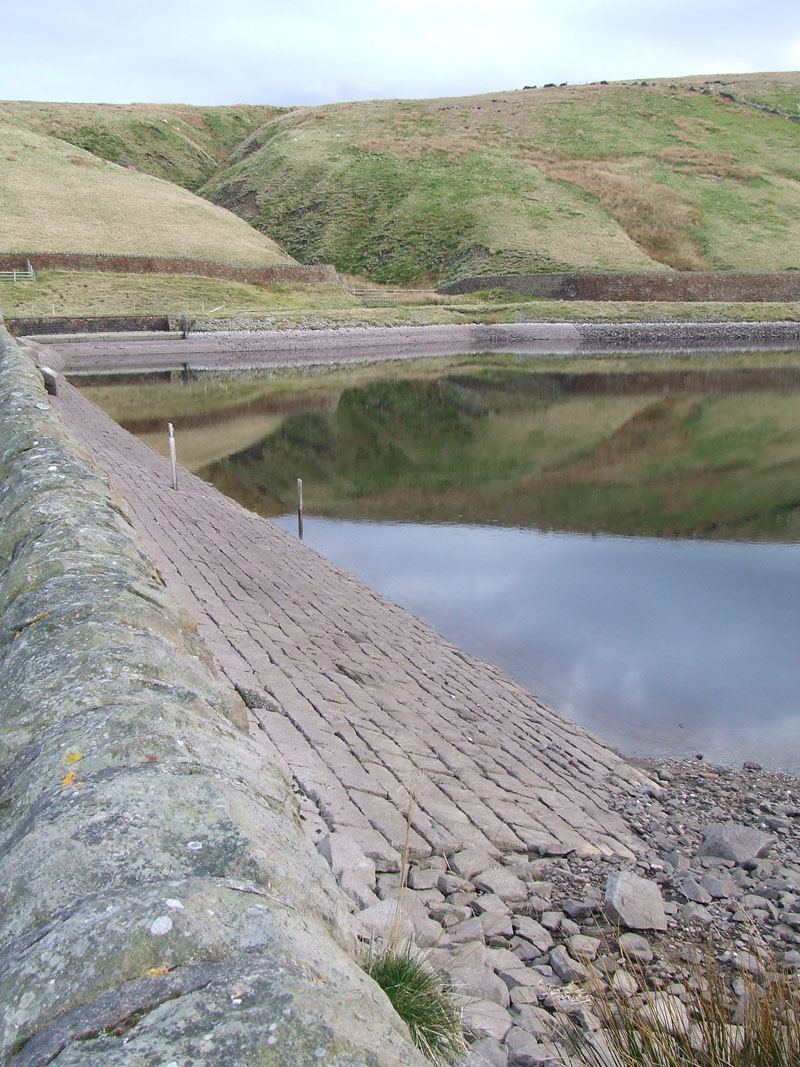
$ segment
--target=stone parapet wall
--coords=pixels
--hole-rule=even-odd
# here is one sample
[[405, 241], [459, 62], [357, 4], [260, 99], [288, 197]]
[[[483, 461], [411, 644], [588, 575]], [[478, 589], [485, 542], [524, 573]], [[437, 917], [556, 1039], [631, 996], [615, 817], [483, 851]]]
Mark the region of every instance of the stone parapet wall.
[[388, 1002], [352, 959], [347, 912], [329, 869], [304, 836], [278, 757], [271, 745], [246, 736], [247, 709], [218, 677], [189, 617], [176, 604], [132, 527], [128, 509], [52, 411], [35, 365], [0, 325], [0, 808], [0, 1062], [9, 1067], [202, 1063], [208, 1067], [331, 1064], [350, 1067], [422, 1064]]
[[668, 302], [672, 301], [747, 302], [791, 302], [800, 300], [800, 271], [751, 273], [737, 272], [691, 272], [663, 271], [650, 273], [630, 272], [489, 275], [462, 279], [440, 287], [439, 292], [450, 294], [462, 294], [495, 288], [506, 288], [535, 298], [567, 300]]
[[336, 284], [340, 281], [334, 267], [327, 264], [305, 265], [297, 263], [277, 263], [256, 267], [195, 259], [115, 254], [66, 252], [14, 252], [0, 254], [0, 271], [23, 269], [29, 260], [35, 270], [94, 271], [136, 274], [187, 274], [266, 285], [279, 283], [304, 284]]

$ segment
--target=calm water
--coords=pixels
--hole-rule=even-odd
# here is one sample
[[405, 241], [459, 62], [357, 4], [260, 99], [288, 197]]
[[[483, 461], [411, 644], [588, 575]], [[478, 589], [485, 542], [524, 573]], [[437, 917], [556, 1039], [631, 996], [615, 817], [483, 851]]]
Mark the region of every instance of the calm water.
[[[263, 396], [236, 419], [207, 407], [211, 386], [202, 384], [202, 415], [185, 414], [192, 389], [175, 391], [184, 408], [164, 417], [177, 424], [181, 462], [196, 447], [195, 470], [252, 509], [275, 517], [292, 512], [297, 476], [305, 481], [305, 542], [424, 619], [460, 646], [506, 670], [546, 701], [631, 755], [695, 757], [732, 766], [747, 759], [800, 774], [800, 368], [796, 356], [764, 370], [751, 356], [732, 367], [696, 357], [682, 364], [606, 362], [589, 372], [573, 373], [574, 363], [553, 364], [493, 356], [457, 361], [447, 375], [348, 381], [310, 396], [308, 391]], [[139, 397], [129, 416], [140, 420], [164, 394]], [[291, 515], [279, 522], [293, 532], [297, 521]]]
[[[754, 758], [767, 767], [800, 773], [800, 657], [798, 653], [798, 605], [800, 601], [800, 545], [709, 542], [559, 533], [480, 526], [350, 522], [306, 516], [304, 542], [428, 622], [465, 650], [500, 666], [550, 704], [631, 755], [692, 757], [701, 752], [706, 760], [730, 765]], [[296, 532], [295, 515], [277, 520], [285, 529]]]

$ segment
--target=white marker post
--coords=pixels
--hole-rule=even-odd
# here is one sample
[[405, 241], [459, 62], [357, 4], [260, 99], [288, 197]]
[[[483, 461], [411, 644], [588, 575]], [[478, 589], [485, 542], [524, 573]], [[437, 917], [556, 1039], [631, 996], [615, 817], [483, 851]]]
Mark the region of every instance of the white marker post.
[[168, 423], [169, 447], [169, 453], [171, 465], [172, 477], [172, 486], [173, 490], [177, 490], [177, 474], [176, 451], [173, 423]]
[[302, 478], [297, 478], [297, 504], [298, 526], [298, 536], [301, 541], [303, 538], [303, 499]]

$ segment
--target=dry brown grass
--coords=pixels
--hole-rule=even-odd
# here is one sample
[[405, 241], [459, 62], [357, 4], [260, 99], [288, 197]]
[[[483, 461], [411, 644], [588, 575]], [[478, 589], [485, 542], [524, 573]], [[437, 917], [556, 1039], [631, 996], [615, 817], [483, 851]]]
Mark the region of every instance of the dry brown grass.
[[0, 121], [0, 204], [3, 249], [144, 254], [188, 257], [252, 265], [292, 262], [292, 258], [269, 239], [233, 214], [163, 180], [101, 160], [56, 139]]
[[603, 160], [539, 161], [539, 168], [550, 177], [579, 186], [597, 198], [606, 210], [620, 225], [636, 244], [655, 260], [678, 270], [711, 269], [689, 229], [700, 222], [696, 205], [667, 186], [659, 184], [635, 169], [629, 161], [615, 163]]

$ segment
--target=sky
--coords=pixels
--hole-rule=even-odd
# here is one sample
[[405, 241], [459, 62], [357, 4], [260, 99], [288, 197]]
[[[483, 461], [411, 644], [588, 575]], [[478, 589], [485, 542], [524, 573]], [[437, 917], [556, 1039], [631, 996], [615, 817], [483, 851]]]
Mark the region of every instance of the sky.
[[0, 35], [0, 99], [120, 103], [165, 102], [210, 105], [244, 103], [288, 106], [380, 98], [418, 98], [498, 91], [553, 82], [578, 83], [718, 73], [797, 70], [800, 66], [800, 23], [796, 0], [619, 0], [340, 0], [224, 0], [145, 0], [117, 5], [106, 0], [40, 0], [5, 4]]

